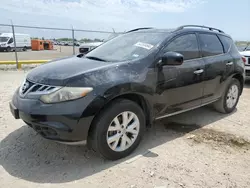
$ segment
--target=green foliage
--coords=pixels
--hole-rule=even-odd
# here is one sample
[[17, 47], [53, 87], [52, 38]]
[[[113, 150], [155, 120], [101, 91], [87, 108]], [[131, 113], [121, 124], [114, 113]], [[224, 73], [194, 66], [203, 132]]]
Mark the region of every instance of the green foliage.
[[72, 41], [72, 38], [57, 38], [59, 39], [55, 39], [58, 41]]
[[238, 46], [246, 46], [250, 44], [250, 41], [235, 41], [235, 44]]

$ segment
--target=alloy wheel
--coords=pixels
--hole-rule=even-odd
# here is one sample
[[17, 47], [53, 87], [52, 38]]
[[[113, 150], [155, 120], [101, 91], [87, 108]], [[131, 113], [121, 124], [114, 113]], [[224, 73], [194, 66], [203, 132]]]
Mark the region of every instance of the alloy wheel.
[[116, 116], [109, 125], [107, 133], [107, 142], [110, 148], [114, 151], [119, 152], [124, 151], [131, 147], [135, 141], [139, 133], [140, 126], [140, 122], [139, 119], [136, 114], [130, 111], [125, 111]]
[[229, 108], [233, 108], [237, 101], [238, 100], [239, 90], [237, 85], [232, 85], [229, 89], [227, 94], [226, 103], [227, 107]]

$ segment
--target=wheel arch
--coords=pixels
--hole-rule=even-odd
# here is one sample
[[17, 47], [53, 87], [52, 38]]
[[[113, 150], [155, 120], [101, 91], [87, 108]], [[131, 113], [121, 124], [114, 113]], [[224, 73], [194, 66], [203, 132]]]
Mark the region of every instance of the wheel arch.
[[151, 126], [153, 119], [151, 111], [150, 105], [146, 98], [141, 95], [137, 93], [125, 93], [127, 94], [122, 94], [118, 96], [117, 96], [110, 101], [109, 101], [108, 105], [109, 104], [113, 101], [119, 99], [126, 99], [130, 100], [134, 102], [140, 106], [144, 112], [146, 119], [146, 126]]
[[147, 99], [140, 94], [136, 93], [135, 93], [129, 92], [131, 93], [124, 93], [116, 96], [104, 102], [104, 100], [101, 106], [98, 110], [94, 115], [93, 121], [92, 119], [88, 132], [88, 135], [90, 135], [90, 133], [94, 127], [93, 125], [95, 121], [98, 117], [99, 114], [102, 113], [103, 109], [104, 111], [106, 107], [112, 104], [115, 100], [124, 99], [130, 100], [134, 102], [140, 106], [144, 112], [145, 113], [146, 123], [146, 127], [150, 127], [152, 126], [153, 118], [152, 111], [150, 105], [150, 104]]
[[240, 94], [241, 96], [244, 86], [244, 78], [241, 74], [237, 73], [231, 78], [233, 78], [237, 79], [240, 83], [241, 87]]

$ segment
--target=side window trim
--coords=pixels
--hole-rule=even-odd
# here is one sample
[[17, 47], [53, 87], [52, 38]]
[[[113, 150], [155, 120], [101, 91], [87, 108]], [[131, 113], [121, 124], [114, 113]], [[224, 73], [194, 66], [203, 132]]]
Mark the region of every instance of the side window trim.
[[225, 37], [231, 40], [232, 40], [230, 37], [222, 35], [219, 35], [217, 33], [217, 36], [222, 44], [224, 51], [225, 54], [228, 54], [230, 51], [232, 47], [232, 44], [230, 44], [230, 47], [229, 47], [227, 52], [226, 53], [225, 47], [220, 37], [221, 36], [221, 37]]
[[227, 53], [225, 49], [225, 47], [222, 42], [218, 35], [216, 33], [216, 36], [220, 42], [223, 48], [224, 55], [225, 54]]
[[200, 59], [202, 58], [202, 54], [201, 49], [199, 44], [198, 35], [197, 37], [197, 32], [185, 32], [187, 33], [183, 33], [175, 35], [174, 37], [167, 41], [165, 45], [160, 49], [160, 53], [164, 52], [163, 51], [171, 42], [180, 37], [183, 36], [190, 34], [194, 34], [195, 35], [198, 47], [198, 49], [199, 57], [197, 58], [185, 60], [183, 61], [188, 62], [194, 60]]
[[199, 32], [195, 32], [196, 37], [198, 45], [199, 53], [199, 58], [196, 59], [202, 59], [203, 58], [202, 53], [202, 51], [200, 43]]

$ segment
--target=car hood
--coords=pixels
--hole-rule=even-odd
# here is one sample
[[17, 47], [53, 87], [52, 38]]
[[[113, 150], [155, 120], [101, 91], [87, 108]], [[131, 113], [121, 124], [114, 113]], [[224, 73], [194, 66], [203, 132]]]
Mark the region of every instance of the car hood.
[[87, 73], [100, 70], [108, 67], [113, 66], [113, 64], [100, 61], [93, 60], [82, 57], [82, 58], [75, 56], [71, 57], [70, 57], [54, 60], [42, 65], [38, 66], [28, 73], [27, 78], [29, 80], [33, 82], [38, 83], [57, 86], [64, 86], [68, 84], [72, 79], [81, 77], [82, 76]]
[[98, 86], [103, 87], [114, 85], [121, 83], [139, 82], [145, 79], [147, 71], [144, 69], [147, 69], [147, 63], [141, 63], [140, 61], [128, 62], [119, 62], [115, 63], [111, 62], [105, 62], [88, 59], [83, 57], [81, 58], [75, 56], [73, 57], [65, 58], [52, 61], [42, 65], [34, 69], [27, 75], [27, 79], [33, 82], [48, 85], [59, 86], [82, 87], [94, 87]]
[[240, 52], [241, 55], [246, 56], [250, 56], [250, 51], [244, 51]]

